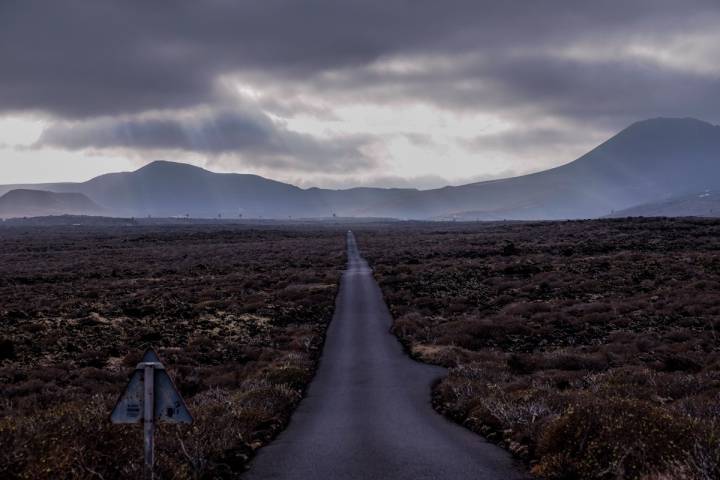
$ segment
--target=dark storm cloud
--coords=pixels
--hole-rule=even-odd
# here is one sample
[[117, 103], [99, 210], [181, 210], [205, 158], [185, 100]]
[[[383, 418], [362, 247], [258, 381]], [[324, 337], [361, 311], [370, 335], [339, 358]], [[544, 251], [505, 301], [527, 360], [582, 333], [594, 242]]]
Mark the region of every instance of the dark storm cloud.
[[[434, 66], [438, 58], [417, 59], [418, 66], [427, 61], [427, 67], [388, 73], [369, 67], [346, 71], [339, 74], [317, 79], [301, 88], [325, 95], [336, 95], [343, 101], [360, 101], [368, 99], [384, 104], [410, 102], [420, 99], [448, 109], [494, 112], [519, 119], [550, 115], [574, 121], [583, 120], [605, 128], [621, 128], [634, 121], [657, 116], [694, 116], [713, 121], [720, 120], [716, 106], [720, 100], [720, 75], [666, 67], [648, 59], [627, 61], [603, 58], [593, 59], [590, 54], [584, 58], [564, 58], [552, 52], [531, 51], [506, 56], [465, 55], [455, 61], [442, 61], [452, 57], [441, 58], [442, 66]], [[288, 86], [288, 96], [297, 93], [297, 88]]]
[[485, 70], [485, 77], [493, 83], [495, 95], [494, 102], [487, 102], [496, 108], [526, 109], [533, 114], [552, 113], [568, 119], [590, 120], [597, 124], [612, 125], [620, 121], [623, 126], [633, 121], [658, 116], [697, 116], [710, 120], [719, 118], [715, 102], [708, 102], [712, 97], [720, 101], [720, 77], [689, 71], [665, 68], [651, 62], [608, 60], [593, 61], [570, 59], [544, 58], [540, 59], [526, 59], [522, 62], [503, 62]]
[[[718, 23], [717, 1], [634, 0], [595, 2], [568, 0], [543, 2], [451, 1], [324, 0], [204, 1], [69, 1], [5, 0], [0, 3], [0, 111], [42, 111], [60, 117], [82, 117], [188, 107], [221, 102], [224, 90], [222, 79], [230, 75], [261, 75], [266, 83], [282, 88], [318, 88], [327, 83], [324, 74], [335, 72], [352, 80], [335, 86], [335, 93], [369, 99], [387, 97], [432, 101], [453, 108], [476, 105], [498, 108], [508, 101], [511, 108], [539, 108], [574, 116], [586, 106], [589, 114], [627, 115], [627, 100], [643, 113], [659, 111], [683, 101], [692, 102], [687, 108], [700, 107], [718, 99], [717, 84], [707, 78], [690, 78], [691, 93], [686, 72], [675, 73], [659, 68], [643, 71], [623, 62], [595, 64], [591, 53], [584, 62], [564, 63], [552, 57], [557, 49], [582, 41], [599, 43], [620, 42], [626, 37], [690, 31]], [[362, 71], [375, 61], [394, 56], [433, 55], [453, 59], [468, 53], [481, 59], [476, 65], [448, 68], [439, 75], [367, 74]], [[676, 101], [669, 96], [676, 87], [684, 93]], [[633, 89], [656, 84], [650, 93]], [[592, 87], [601, 87], [599, 97]]]
[[473, 138], [461, 141], [462, 145], [472, 152], [495, 150], [520, 154], [525, 156], [541, 150], [555, 149], [570, 146], [577, 142], [577, 136], [573, 130], [566, 126], [545, 127], [541, 126], [537, 127], [525, 126], [522, 131], [512, 130], [477, 136]]
[[89, 121], [57, 123], [47, 128], [36, 143], [34, 147], [58, 147], [70, 150], [95, 149], [174, 150], [203, 153], [212, 156], [227, 154], [241, 157], [244, 164], [291, 168], [295, 170], [345, 172], [373, 166], [373, 161], [362, 153], [362, 148], [372, 143], [372, 138], [365, 136], [348, 136], [324, 140], [309, 135], [291, 131], [261, 112], [235, 109], [200, 115], [188, 115], [184, 118], [172, 117], [118, 119], [106, 118]]

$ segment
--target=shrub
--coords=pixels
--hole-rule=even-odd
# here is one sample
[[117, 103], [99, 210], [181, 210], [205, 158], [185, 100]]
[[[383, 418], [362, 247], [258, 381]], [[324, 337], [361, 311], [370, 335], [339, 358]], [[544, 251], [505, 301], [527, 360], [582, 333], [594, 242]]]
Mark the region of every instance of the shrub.
[[588, 400], [577, 403], [550, 425], [541, 436], [538, 449], [540, 460], [537, 466], [533, 469], [534, 473], [552, 478], [607, 479], [621, 478], [626, 479], [637, 479], [658, 469], [668, 468], [675, 463], [689, 458], [692, 447], [692, 438], [697, 429], [696, 425], [688, 419], [672, 415], [669, 411], [653, 406], [646, 402], [629, 399], [610, 398], [599, 400]]

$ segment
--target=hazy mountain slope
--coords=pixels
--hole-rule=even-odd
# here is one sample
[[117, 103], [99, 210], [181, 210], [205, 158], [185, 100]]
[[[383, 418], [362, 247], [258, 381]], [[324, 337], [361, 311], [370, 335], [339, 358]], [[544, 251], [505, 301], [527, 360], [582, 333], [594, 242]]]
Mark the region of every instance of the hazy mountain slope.
[[47, 183], [25, 184], [14, 184], [0, 185], [0, 197], [13, 190], [32, 190], [52, 192], [77, 192], [77, 190], [79, 183]]
[[38, 190], [16, 189], [8, 192], [0, 197], [0, 218], [25, 217], [69, 214], [74, 215], [98, 215], [103, 213], [103, 209], [85, 195], [78, 193], [58, 193]]
[[188, 214], [194, 217], [236, 216], [285, 218], [305, 214], [316, 216], [329, 216], [333, 212], [326, 206], [318, 205], [316, 199], [300, 188], [254, 175], [214, 173], [188, 164], [163, 161], [155, 161], [136, 171], [105, 174], [81, 183], [43, 184], [44, 189], [60, 192], [80, 191], [111, 211], [114, 215], [157, 216], [183, 216]]
[[203, 217], [220, 215], [227, 216], [237, 216], [242, 213], [246, 216], [282, 217], [310, 212], [314, 215], [330, 215], [330, 210], [320, 208], [307, 193], [298, 187], [266, 179], [255, 175], [223, 174], [213, 173], [191, 165], [159, 161], [150, 164], [134, 172], [109, 174], [95, 178], [81, 185], [81, 190], [102, 204], [123, 212], [161, 216], [187, 215]]
[[680, 195], [720, 187], [720, 127], [692, 119], [657, 119], [636, 123], [574, 162], [546, 171], [520, 177], [427, 191], [402, 203], [388, 206], [389, 211], [403, 211], [407, 217], [422, 213], [430, 216], [440, 216], [454, 213], [461, 217], [523, 219], [597, 217], [630, 206]]
[[660, 216], [667, 217], [682, 217], [686, 216], [707, 217], [720, 217], [720, 195], [716, 192], [705, 191], [700, 193], [679, 197], [675, 197], [671, 199], [659, 202], [645, 204], [614, 212], [608, 216], [613, 218], [643, 216], [648, 217]]
[[[720, 190], [720, 127], [694, 119], [653, 119], [634, 124], [574, 162], [549, 170], [519, 177], [430, 190], [357, 188], [347, 190], [305, 189], [253, 175], [215, 173], [185, 164], [160, 161], [152, 163], [136, 171], [103, 175], [83, 183], [46, 184], [33, 187], [58, 192], [81, 192], [117, 215], [178, 216], [188, 214], [195, 217], [234, 216], [277, 218], [298, 217], [357, 216], [425, 219], [455, 217], [473, 219], [550, 219], [597, 217], [637, 205], [708, 190]], [[0, 187], [0, 194], [10, 189], [14, 186]]]

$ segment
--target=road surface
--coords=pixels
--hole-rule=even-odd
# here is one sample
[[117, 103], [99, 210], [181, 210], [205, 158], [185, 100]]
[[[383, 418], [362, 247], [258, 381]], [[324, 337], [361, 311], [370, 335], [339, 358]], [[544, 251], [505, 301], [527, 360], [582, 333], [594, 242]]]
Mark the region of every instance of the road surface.
[[497, 479], [507, 480], [527, 478], [521, 469], [505, 451], [487, 442], [477, 435], [447, 420], [432, 409], [430, 402], [431, 383], [445, 374], [445, 369], [418, 363], [406, 356], [399, 342], [389, 331], [392, 320], [371, 270], [360, 255], [353, 233], [347, 232], [348, 267], [343, 276], [333, 318], [329, 328], [319, 368], [305, 398], [293, 415], [289, 426], [273, 443], [261, 449], [243, 478], [255, 480], [284, 479], [312, 480], [381, 479]]

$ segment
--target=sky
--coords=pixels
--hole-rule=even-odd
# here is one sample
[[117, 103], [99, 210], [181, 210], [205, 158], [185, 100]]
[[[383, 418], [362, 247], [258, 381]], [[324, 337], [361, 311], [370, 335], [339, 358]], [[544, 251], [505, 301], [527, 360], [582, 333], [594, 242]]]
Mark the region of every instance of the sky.
[[132, 170], [157, 159], [187, 162], [221, 172], [253, 173], [305, 187], [393, 186], [427, 188], [525, 174], [570, 162], [635, 121], [657, 117], [693, 117], [720, 124], [720, 3], [715, 0], [496, 1], [376, 0], [349, 1], [107, 0], [0, 0], [0, 184], [86, 180], [101, 173]]

